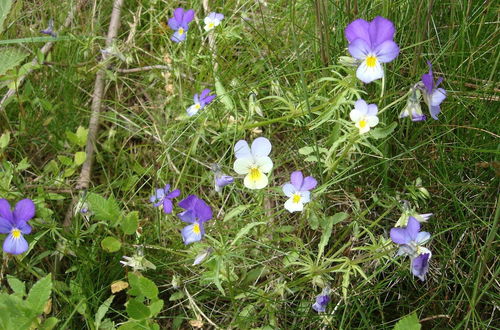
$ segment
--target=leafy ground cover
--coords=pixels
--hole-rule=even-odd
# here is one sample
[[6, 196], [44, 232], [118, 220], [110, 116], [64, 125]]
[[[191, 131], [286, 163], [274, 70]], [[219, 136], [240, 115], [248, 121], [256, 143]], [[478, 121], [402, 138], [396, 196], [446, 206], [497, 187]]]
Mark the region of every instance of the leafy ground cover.
[[[111, 1], [0, 1], [0, 95], [15, 91], [0, 106], [0, 197], [14, 205], [26, 197], [34, 201], [36, 212], [29, 222], [32, 232], [22, 231], [30, 247], [23, 254], [4, 253], [1, 269], [0, 320], [1, 328], [122, 329], [231, 328], [237, 329], [370, 328], [498, 328], [498, 234], [499, 152], [498, 13], [493, 1], [262, 1], [126, 1], [121, 10], [121, 26], [111, 47], [104, 47], [113, 5]], [[355, 19], [373, 20], [378, 15], [393, 21], [399, 56], [384, 65], [385, 77], [366, 84], [357, 78], [344, 30]], [[399, 246], [390, 240], [396, 223], [412, 214], [434, 213], [420, 228], [432, 235], [425, 247], [433, 252], [424, 281], [412, 275], [409, 257], [395, 256]], [[269, 139], [273, 166], [263, 189], [249, 189], [242, 173], [235, 172], [235, 146], [241, 139], [250, 142], [260, 137]], [[437, 120], [432, 119], [424, 102], [419, 102], [428, 120], [415, 122], [399, 115], [414, 94], [411, 89], [428, 71], [427, 61], [432, 61], [435, 79], [444, 78], [440, 86], [447, 91]], [[94, 82], [99, 71], [104, 72], [105, 92], [102, 101], [95, 156], [88, 189], [79, 189], [77, 182], [85, 161]], [[295, 170], [318, 180], [303, 211], [290, 213], [285, 207], [286, 197], [282, 188]], [[202, 238], [180, 233], [187, 224], [176, 215], [190, 208], [180, 202], [190, 195], [197, 195], [212, 210]], [[359, 98], [378, 106], [378, 124], [363, 135], [349, 116]], [[171, 40], [174, 31], [168, 23], [178, 6], [196, 12], [183, 41]], [[172, 199], [173, 212], [167, 214], [149, 199], [167, 184], [181, 193]], [[208, 87], [216, 97], [193, 116], [187, 116], [195, 95]], [[223, 13], [224, 19], [209, 32], [203, 19], [212, 12]], [[215, 192], [213, 174], [233, 176], [235, 181]], [[54, 41], [53, 49], [45, 55], [39, 50], [48, 41]], [[76, 13], [67, 28], [63, 26], [70, 12]], [[315, 302], [326, 308], [323, 313], [311, 308]], [[187, 236], [197, 241], [183, 244]], [[4, 232], [13, 236], [13, 225]]]

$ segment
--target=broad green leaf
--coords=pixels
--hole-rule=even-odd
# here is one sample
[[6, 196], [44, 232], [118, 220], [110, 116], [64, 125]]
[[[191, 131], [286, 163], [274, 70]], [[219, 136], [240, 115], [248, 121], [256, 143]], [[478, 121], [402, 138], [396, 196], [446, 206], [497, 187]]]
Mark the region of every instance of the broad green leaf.
[[26, 300], [27, 304], [38, 314], [42, 314], [44, 310], [45, 305], [50, 296], [52, 287], [51, 275], [49, 274], [37, 282], [36, 282], [31, 289]]
[[394, 131], [397, 126], [397, 122], [392, 122], [392, 123], [384, 127], [378, 127], [372, 130], [370, 134], [374, 139], [380, 139], [384, 138], [388, 136]]
[[115, 200], [111, 196], [108, 200], [99, 195], [94, 193], [90, 193], [87, 198], [87, 202], [89, 203], [91, 211], [94, 212], [95, 217], [97, 220], [109, 222], [112, 227], [116, 225], [121, 214], [121, 210]]
[[126, 217], [124, 217], [120, 224], [122, 230], [124, 234], [131, 235], [135, 233], [138, 227], [139, 219], [139, 215], [138, 211], [134, 211], [129, 213]]
[[101, 241], [101, 245], [104, 250], [111, 253], [118, 251], [121, 247], [121, 242], [115, 238], [110, 236], [108, 236]]
[[88, 133], [88, 129], [85, 128], [81, 126], [79, 126], [76, 133], [77, 140], [77, 144], [81, 147], [83, 147], [86, 145]]
[[[4, 133], [0, 136], [0, 150], [6, 148], [8, 145], [10, 141], [10, 132], [8, 131]], [[1, 1], [3, 0], [0, 0]]]
[[406, 316], [396, 323], [395, 327], [392, 329], [397, 330], [420, 330], [421, 328], [421, 323], [420, 325], [417, 315], [416, 317], [416, 313], [412, 313], [412, 314]]
[[240, 239], [244, 236], [247, 235], [250, 230], [259, 225], [264, 225], [268, 223], [266, 222], [252, 222], [254, 223], [250, 223], [243, 227], [237, 234], [231, 244], [232, 245], [233, 245]]
[[150, 309], [141, 301], [137, 298], [131, 298], [127, 303], [126, 311], [130, 317], [137, 320], [141, 320], [149, 317], [150, 315]]
[[76, 166], [80, 166], [81, 165], [85, 162], [86, 158], [86, 153], [82, 151], [78, 152], [76, 152], [74, 156], [74, 163]]
[[112, 302], [115, 297], [115, 295], [111, 295], [105, 302], [100, 305], [95, 316], [95, 328], [98, 330], [104, 317], [109, 309]]
[[[0, 75], [4, 75], [8, 71], [14, 68], [20, 64], [29, 54], [17, 48], [0, 48]], [[0, 0], [0, 2], [3, 1], [5, 0]]]
[[160, 313], [164, 305], [164, 301], [163, 300], [158, 298], [158, 299], [151, 302], [149, 306], [151, 316], [155, 316]]
[[318, 248], [318, 257], [319, 259], [322, 255], [325, 247], [328, 243], [332, 233], [333, 225], [338, 223], [344, 220], [348, 217], [348, 214], [343, 212], [339, 212], [341, 213], [337, 213], [332, 217], [328, 217], [324, 223], [323, 224], [323, 231]]
[[233, 111], [235, 107], [234, 108], [234, 103], [232, 98], [231, 97], [226, 91], [224, 87], [217, 77], [215, 80], [215, 87], [217, 96], [221, 101], [224, 105], [228, 111]]
[[151, 299], [156, 298], [159, 292], [157, 287], [155, 283], [149, 279], [143, 276], [141, 276], [140, 278], [139, 276], [139, 281], [141, 289], [140, 289], [143, 295], [147, 298]]
[[13, 0], [0, 0], [0, 32], [1, 34], [4, 30], [3, 26], [4, 24], [4, 22], [10, 11]]
[[224, 221], [228, 221], [236, 217], [242, 213], [252, 205], [240, 205], [230, 210], [225, 216], [223, 220]]
[[26, 288], [25, 283], [14, 277], [10, 275], [7, 275], [7, 281], [9, 285], [14, 292], [14, 295], [20, 298], [23, 298], [26, 294]]
[[43, 322], [38, 329], [41, 330], [50, 330], [54, 328], [59, 321], [58, 319], [54, 317], [50, 317]]

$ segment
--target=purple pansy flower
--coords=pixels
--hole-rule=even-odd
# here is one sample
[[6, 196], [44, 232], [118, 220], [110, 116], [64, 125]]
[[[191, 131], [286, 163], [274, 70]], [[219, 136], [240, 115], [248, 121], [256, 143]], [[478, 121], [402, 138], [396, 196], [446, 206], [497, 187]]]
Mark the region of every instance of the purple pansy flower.
[[5, 199], [0, 199], [0, 233], [4, 234], [8, 234], [3, 244], [3, 250], [7, 253], [16, 255], [24, 253], [28, 250], [28, 242], [24, 239], [23, 234], [30, 234], [32, 229], [30, 225], [27, 222], [35, 216], [35, 205], [31, 199], [23, 199], [17, 203], [13, 211], [11, 209], [9, 202]]
[[157, 188], [155, 194], [150, 197], [151, 204], [153, 202], [154, 207], [158, 207], [162, 205], [164, 213], [169, 214], [172, 212], [173, 208], [172, 199], [177, 197], [181, 194], [179, 189], [174, 190], [170, 193], [170, 184], [168, 184], [163, 188]]
[[291, 174], [291, 180], [283, 185], [282, 189], [284, 193], [289, 199], [285, 203], [284, 207], [290, 212], [295, 212], [303, 210], [303, 206], [310, 201], [310, 190], [314, 189], [317, 184], [317, 180], [310, 176], [304, 178], [302, 171], [296, 171]]
[[426, 253], [424, 252], [419, 255], [411, 260], [411, 266], [412, 274], [417, 277], [422, 281], [425, 281], [425, 278], [429, 268], [429, 261], [431, 257], [431, 253]]
[[186, 11], [182, 8], [177, 8], [174, 12], [174, 16], [168, 20], [168, 24], [171, 29], [175, 31], [174, 35], [171, 38], [171, 40], [178, 43], [186, 39], [189, 24], [194, 18], [195, 11], [191, 9]]
[[200, 96], [199, 94], [195, 94], [193, 100], [194, 100], [194, 104], [190, 106], [187, 110], [188, 116], [192, 116], [196, 114], [199, 110], [203, 109], [205, 106], [209, 104], [215, 99], [216, 95], [210, 95], [208, 94], [212, 91], [209, 89], [205, 89], [201, 92]]
[[383, 77], [384, 73], [381, 63], [388, 63], [395, 59], [399, 53], [399, 47], [393, 40], [395, 29], [393, 24], [389, 19], [378, 16], [370, 22], [368, 22], [362, 19], [358, 19], [349, 24], [345, 30], [345, 35], [349, 43], [348, 48], [350, 54], [355, 58], [361, 62], [357, 70], [356, 75], [362, 82], [369, 83]]
[[187, 210], [178, 214], [178, 217], [183, 221], [192, 224], [183, 228], [181, 232], [183, 239], [185, 245], [189, 244], [193, 242], [201, 240], [205, 232], [203, 223], [211, 219], [212, 217], [212, 211], [209, 205], [195, 195], [190, 195], [177, 205]]
[[327, 304], [329, 303], [331, 299], [329, 293], [330, 295], [330, 289], [331, 288], [327, 287], [322, 290], [322, 292], [316, 297], [316, 301], [312, 306], [312, 307], [315, 311], [319, 313], [321, 312], [325, 312]]
[[220, 192], [222, 191], [222, 188], [234, 182], [234, 178], [231, 176], [224, 173], [221, 168], [218, 164], [212, 164], [211, 168], [214, 174], [214, 185], [215, 191]]
[[446, 91], [442, 88], [437, 88], [443, 80], [441, 76], [434, 85], [432, 66], [430, 61], [427, 62], [429, 68], [429, 73], [422, 75], [422, 79], [421, 81], [424, 86], [423, 91], [424, 102], [428, 105], [431, 116], [433, 119], [437, 120], [440, 112], [440, 105], [446, 97]]

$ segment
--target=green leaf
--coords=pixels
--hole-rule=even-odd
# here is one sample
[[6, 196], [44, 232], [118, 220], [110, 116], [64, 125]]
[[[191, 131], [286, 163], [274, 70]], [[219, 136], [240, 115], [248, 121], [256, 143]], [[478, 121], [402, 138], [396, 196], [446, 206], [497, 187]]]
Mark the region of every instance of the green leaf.
[[266, 222], [252, 222], [254, 223], [250, 223], [243, 227], [237, 234], [231, 244], [232, 245], [234, 245], [239, 239], [248, 234], [249, 231], [255, 227], [259, 225], [264, 225], [268, 223]]
[[[4, 133], [0, 136], [0, 150], [3, 149], [5, 149], [8, 145], [10, 141], [10, 132], [8, 131]], [[1, 1], [3, 0], [0, 0]]]
[[95, 316], [95, 328], [98, 330], [104, 317], [109, 309], [112, 302], [115, 297], [115, 295], [111, 295], [105, 302], [100, 305]]
[[13, 0], [0, 0], [0, 32], [1, 34], [4, 30], [3, 26], [4, 22], [10, 11]]
[[[0, 75], [4, 75], [8, 71], [14, 68], [20, 64], [29, 54], [25, 52], [16, 48], [0, 48]], [[0, 2], [3, 1], [5, 0], [0, 0]]]
[[338, 223], [344, 220], [348, 217], [348, 214], [343, 212], [339, 212], [341, 213], [336, 213], [333, 217], [329, 217], [325, 219], [327, 220], [323, 223], [323, 231], [318, 248], [318, 257], [319, 259], [322, 255], [325, 247], [328, 243], [332, 233], [333, 225]]
[[178, 291], [174, 293], [170, 296], [169, 301], [174, 301], [179, 300], [183, 298], [184, 298], [185, 295], [183, 291]]
[[23, 298], [26, 294], [26, 288], [25, 283], [14, 277], [10, 275], [7, 275], [7, 281], [9, 285], [14, 292], [14, 295], [20, 298]]
[[215, 87], [217, 96], [221, 101], [224, 105], [228, 111], [233, 111], [235, 107], [234, 108], [234, 103], [232, 98], [230, 96], [226, 91], [222, 84], [217, 77], [215, 80]]
[[46, 303], [50, 296], [52, 287], [51, 275], [49, 274], [37, 282], [36, 282], [31, 289], [26, 300], [27, 304], [38, 314], [42, 314]]
[[416, 317], [416, 313], [412, 313], [412, 314], [406, 316], [396, 323], [395, 327], [392, 329], [397, 330], [420, 330], [421, 328], [421, 323], [420, 325], [417, 315]]
[[227, 213], [224, 218], [223, 221], [228, 221], [234, 218], [242, 213], [252, 205], [241, 205], [234, 208]]
[[76, 152], [74, 156], [74, 163], [76, 166], [80, 166], [81, 165], [85, 162], [86, 158], [86, 153], [82, 151], [78, 152]]
[[121, 247], [121, 242], [115, 238], [110, 236], [108, 236], [101, 241], [101, 245], [104, 250], [111, 253], [118, 251]]
[[384, 127], [379, 127], [372, 130], [370, 134], [374, 139], [380, 139], [384, 138], [388, 136], [394, 131], [397, 126], [397, 122], [392, 122], [392, 123]]
[[151, 316], [155, 316], [160, 313], [164, 305], [164, 301], [163, 300], [158, 298], [157, 300], [152, 301], [149, 307]]
[[111, 226], [115, 226], [118, 222], [121, 215], [121, 211], [118, 205], [115, 200], [111, 196], [108, 200], [99, 195], [94, 193], [90, 193], [87, 198], [87, 202], [89, 203], [91, 211], [95, 213], [94, 214], [96, 219], [102, 221], [107, 221]]
[[128, 276], [131, 289], [127, 292], [131, 295], [136, 296], [144, 296], [150, 299], [156, 298], [158, 294], [158, 289], [155, 283], [144, 276], [140, 276], [133, 273], [129, 273]]
[[81, 147], [83, 147], [86, 145], [88, 133], [88, 129], [85, 128], [81, 126], [79, 126], [76, 133], [77, 140], [77, 144]]
[[54, 317], [50, 317], [43, 322], [38, 329], [41, 330], [50, 330], [54, 328], [55, 326], [59, 321], [58, 319]]
[[130, 317], [137, 320], [147, 319], [150, 315], [150, 309], [141, 301], [137, 298], [133, 298], [128, 301], [126, 309], [127, 312]]
[[136, 231], [138, 227], [139, 219], [139, 215], [138, 211], [134, 211], [127, 214], [127, 216], [121, 221], [120, 225], [124, 234], [130, 235], [135, 234]]

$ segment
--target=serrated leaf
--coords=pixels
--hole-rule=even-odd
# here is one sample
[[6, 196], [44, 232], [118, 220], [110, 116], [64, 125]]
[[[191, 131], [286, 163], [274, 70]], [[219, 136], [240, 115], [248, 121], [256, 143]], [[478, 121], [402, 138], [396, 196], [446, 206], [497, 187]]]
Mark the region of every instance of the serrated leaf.
[[9, 285], [14, 292], [14, 295], [20, 298], [23, 298], [26, 294], [26, 288], [25, 283], [14, 277], [10, 275], [7, 275], [7, 281]]
[[26, 300], [27, 304], [30, 305], [32, 310], [38, 314], [42, 314], [44, 310], [45, 305], [50, 296], [52, 287], [51, 275], [49, 273], [48, 275], [36, 282], [31, 289]]
[[392, 123], [384, 127], [378, 127], [372, 130], [370, 134], [374, 139], [380, 139], [384, 138], [388, 136], [394, 131], [397, 126], [397, 122], [392, 122]]
[[231, 244], [232, 245], [233, 245], [240, 239], [244, 236], [247, 235], [250, 230], [259, 225], [264, 225], [268, 223], [266, 222], [252, 222], [254, 223], [250, 223], [243, 227], [237, 234]]
[[3, 26], [4, 24], [4, 22], [10, 11], [13, 0], [0, 0], [0, 32], [1, 34], [4, 30]]
[[223, 220], [224, 221], [228, 221], [234, 218], [242, 213], [251, 206], [249, 205], [240, 205], [230, 210], [225, 216]]
[[160, 313], [164, 305], [164, 301], [162, 299], [159, 299], [152, 301], [149, 306], [150, 312], [152, 317], [153, 317]]
[[323, 231], [318, 248], [318, 257], [319, 259], [322, 255], [325, 247], [328, 243], [333, 229], [333, 225], [338, 223], [344, 220], [348, 217], [348, 213], [340, 212], [331, 217], [328, 217], [324, 223], [323, 224]]
[[109, 309], [112, 302], [115, 297], [115, 295], [111, 295], [105, 302], [100, 305], [95, 316], [95, 329], [99, 329], [99, 328], [104, 317]]
[[81, 165], [85, 162], [86, 158], [86, 153], [82, 151], [78, 152], [76, 152], [74, 156], [74, 163], [76, 166], [80, 166]]
[[149, 279], [145, 277], [141, 276], [140, 278], [139, 276], [139, 281], [141, 289], [140, 289], [142, 294], [147, 298], [151, 299], [156, 298], [159, 292], [157, 287], [155, 283]]
[[108, 236], [101, 241], [101, 247], [106, 251], [112, 253], [118, 251], [121, 247], [121, 242], [115, 238], [110, 236]]
[[112, 227], [116, 225], [121, 214], [121, 210], [116, 202], [113, 198], [106, 199], [99, 195], [94, 193], [90, 193], [87, 198], [87, 202], [89, 203], [91, 211], [94, 212], [94, 215], [97, 220], [109, 222]]
[[137, 298], [133, 298], [128, 301], [126, 309], [127, 312], [131, 319], [132, 318], [138, 320], [147, 319], [150, 315], [150, 309], [141, 301]]
[[421, 323], [420, 325], [417, 315], [416, 317], [416, 313], [412, 313], [412, 314], [406, 316], [396, 323], [396, 324], [393, 329], [396, 330], [420, 330], [421, 328]]

